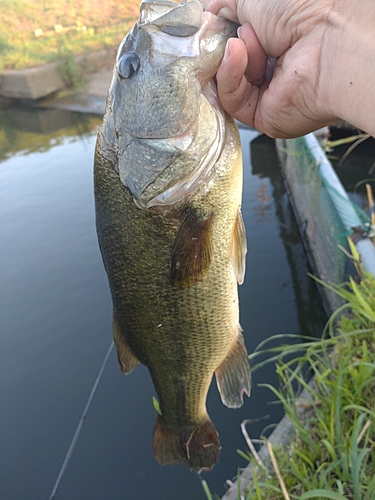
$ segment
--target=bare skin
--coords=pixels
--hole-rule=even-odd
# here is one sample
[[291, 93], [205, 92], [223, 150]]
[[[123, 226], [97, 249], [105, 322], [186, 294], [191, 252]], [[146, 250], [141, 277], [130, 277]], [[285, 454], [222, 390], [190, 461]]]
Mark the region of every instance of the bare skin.
[[223, 107], [235, 118], [273, 137], [289, 138], [299, 136], [343, 119], [375, 136], [375, 0], [206, 0], [206, 10], [240, 23], [238, 38], [228, 40], [224, 58], [217, 74], [218, 92]]

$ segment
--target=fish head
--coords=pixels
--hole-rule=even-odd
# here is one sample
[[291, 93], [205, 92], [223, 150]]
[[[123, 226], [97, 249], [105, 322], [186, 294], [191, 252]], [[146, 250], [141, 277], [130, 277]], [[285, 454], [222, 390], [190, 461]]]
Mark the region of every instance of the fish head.
[[197, 0], [184, 1], [180, 4], [166, 0], [145, 0], [141, 3], [139, 20], [120, 45], [108, 95], [105, 123], [111, 128], [116, 167], [122, 182], [132, 193], [135, 201], [142, 209], [157, 205], [170, 205], [181, 200], [201, 185], [207, 175], [208, 166], [213, 164], [223, 145], [224, 113], [220, 106], [212, 79], [220, 65], [228, 38], [236, 35], [237, 24], [204, 11], [201, 3]]

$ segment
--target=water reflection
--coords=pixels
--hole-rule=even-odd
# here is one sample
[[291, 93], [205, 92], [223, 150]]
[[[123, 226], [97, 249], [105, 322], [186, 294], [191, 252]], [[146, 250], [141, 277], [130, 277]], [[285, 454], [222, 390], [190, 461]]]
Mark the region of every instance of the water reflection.
[[66, 111], [51, 109], [32, 108], [20, 105], [16, 105], [6, 109], [0, 109], [0, 162], [17, 154], [23, 155], [38, 152], [46, 151], [61, 143], [68, 138], [74, 141], [78, 141], [83, 140], [92, 136], [93, 131], [99, 127], [102, 119], [95, 115], [80, 113], [73, 113]]
[[288, 197], [278, 164], [278, 158], [274, 142], [263, 134], [251, 143], [253, 173], [261, 177], [267, 177], [272, 187], [272, 197], [279, 226], [280, 239], [283, 243], [288, 263], [291, 273], [291, 277], [298, 314], [299, 330], [304, 337], [315, 337], [319, 332], [325, 320], [321, 301], [316, 292], [315, 282], [308, 276], [304, 250], [301, 245], [300, 237], [293, 212]]
[[[72, 114], [71, 119], [79, 125], [44, 135], [31, 132], [38, 127], [39, 117], [35, 113], [35, 128], [32, 123], [33, 110], [27, 110], [31, 131], [16, 130], [10, 121], [11, 109], [1, 115], [8, 117], [7, 137], [13, 139], [9, 145], [2, 134], [0, 178], [0, 226], [3, 242], [0, 248], [1, 272], [1, 399], [2, 415], [0, 463], [1, 498], [37, 500], [49, 497], [112, 335], [112, 303], [96, 237], [92, 175], [93, 153], [99, 119]], [[200, 483], [186, 466], [162, 467], [154, 460], [150, 445], [156, 413], [151, 404], [155, 391], [146, 368], [140, 366], [128, 377], [121, 378], [114, 352], [105, 370], [70, 463], [56, 496], [57, 500], [105, 499], [170, 500], [205, 499]], [[314, 288], [306, 277], [307, 264], [277, 168], [273, 142], [261, 137], [252, 142], [252, 167], [249, 142], [255, 137], [254, 133], [243, 130], [244, 177], [243, 214], [248, 236], [247, 272], [244, 284], [240, 287], [241, 323], [249, 353], [262, 341], [277, 333], [321, 333], [320, 315]], [[208, 393], [207, 406], [220, 435], [223, 446], [219, 463], [204, 477], [219, 495], [223, 494], [225, 481], [247, 464], [235, 451], [246, 447], [240, 429], [241, 420], [269, 415], [269, 420], [255, 423], [249, 429], [251, 437], [258, 437], [268, 423], [277, 423], [283, 414], [279, 405], [269, 404], [273, 399], [271, 392], [258, 384], [278, 384], [273, 368], [267, 367], [254, 372], [252, 394], [241, 409], [233, 411], [223, 406], [215, 386]], [[267, 218], [259, 217], [259, 206], [266, 206]], [[66, 117], [62, 113], [60, 123], [65, 123]]]

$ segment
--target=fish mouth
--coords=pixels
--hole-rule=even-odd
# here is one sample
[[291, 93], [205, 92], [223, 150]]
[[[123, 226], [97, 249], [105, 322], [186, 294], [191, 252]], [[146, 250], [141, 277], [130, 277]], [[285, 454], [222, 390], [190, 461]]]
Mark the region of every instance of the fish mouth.
[[201, 26], [202, 20], [203, 6], [200, 2], [194, 1], [182, 0], [180, 4], [176, 2], [168, 0], [143, 0], [140, 6], [140, 23], [144, 25], [150, 25], [154, 30], [159, 29], [165, 33], [174, 36], [183, 37], [195, 34]]
[[[155, 19], [156, 13], [153, 9], [151, 17], [147, 8], [148, 17], [142, 16], [146, 9], [141, 10], [140, 27], [151, 35], [153, 59], [158, 66], [166, 65], [178, 58], [199, 58], [201, 62], [195, 70], [195, 75], [199, 81], [202, 89], [213, 77], [216, 73], [223, 58], [226, 41], [232, 37], [237, 37], [237, 30], [239, 25], [227, 19], [219, 17], [209, 12], [204, 12], [201, 2], [194, 0], [176, 6], [175, 2], [163, 2], [163, 4], [172, 4], [171, 10], [165, 15]], [[194, 9], [195, 16], [187, 21], [186, 16], [181, 16], [180, 10], [188, 9], [190, 6], [190, 11]], [[168, 14], [175, 19], [176, 26], [164, 26], [163, 20]], [[141, 7], [144, 3], [149, 6], [150, 2], [142, 2]]]

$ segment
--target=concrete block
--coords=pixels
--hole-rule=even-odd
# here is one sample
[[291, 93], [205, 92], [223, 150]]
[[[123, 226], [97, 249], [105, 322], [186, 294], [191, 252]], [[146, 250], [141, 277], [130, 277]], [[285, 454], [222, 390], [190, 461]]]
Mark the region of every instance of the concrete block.
[[94, 52], [78, 56], [77, 55], [75, 59], [76, 63], [84, 74], [89, 75], [98, 71], [100, 71], [104, 68], [111, 67], [114, 65], [117, 51], [117, 47], [109, 47], [109, 48]]
[[[0, 97], [11, 99], [27, 99], [36, 100], [47, 96], [64, 88], [66, 84], [63, 79], [60, 72], [58, 63], [52, 63], [47, 65], [21, 70], [7, 70], [1, 75], [0, 84]], [[90, 81], [90, 76], [95, 73], [104, 69], [112, 69], [114, 64], [117, 48], [113, 47], [75, 57], [75, 62], [78, 71]], [[104, 93], [106, 94], [108, 89], [109, 83]], [[93, 92], [96, 95], [98, 91]]]
[[35, 100], [53, 93], [64, 88], [65, 84], [62, 78], [56, 63], [52, 63], [44, 66], [36, 67], [23, 70], [8, 70], [3, 73], [1, 79], [0, 93], [4, 98], [29, 99]]

